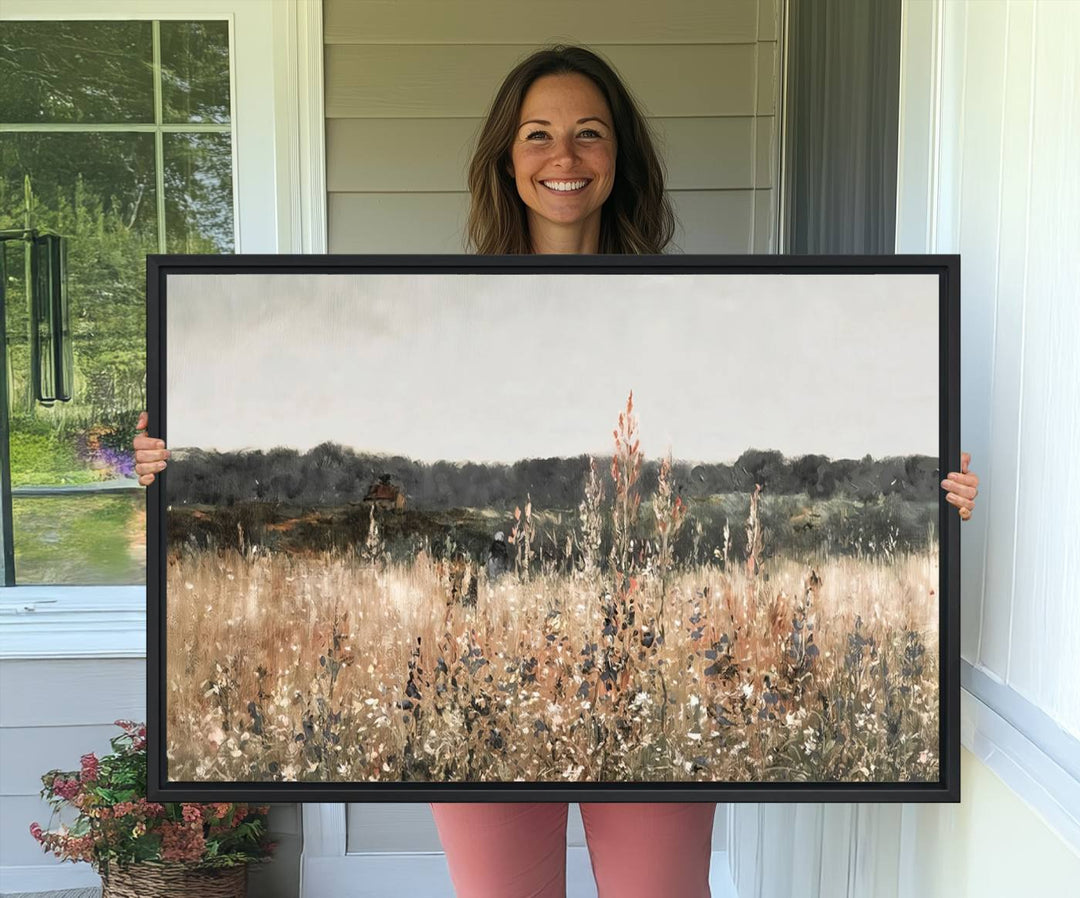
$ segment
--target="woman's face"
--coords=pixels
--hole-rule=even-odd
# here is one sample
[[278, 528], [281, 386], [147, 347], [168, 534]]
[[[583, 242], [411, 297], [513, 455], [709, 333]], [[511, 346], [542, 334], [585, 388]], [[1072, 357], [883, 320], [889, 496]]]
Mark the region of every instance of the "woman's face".
[[600, 90], [588, 77], [578, 74], [545, 75], [532, 83], [523, 100], [511, 152], [512, 171], [520, 197], [527, 207], [530, 231], [535, 236], [537, 228], [564, 228], [587, 225], [598, 228], [602, 205], [611, 193], [615, 174], [616, 144], [612, 114]]

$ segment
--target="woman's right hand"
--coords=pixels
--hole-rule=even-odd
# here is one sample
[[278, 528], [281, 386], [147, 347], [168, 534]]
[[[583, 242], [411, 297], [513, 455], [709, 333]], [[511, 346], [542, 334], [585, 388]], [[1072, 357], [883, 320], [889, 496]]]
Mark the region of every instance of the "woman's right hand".
[[170, 453], [165, 447], [165, 442], [138, 432], [145, 431], [148, 425], [148, 413], [144, 410], [140, 415], [136, 426], [137, 433], [133, 441], [133, 445], [135, 452], [135, 472], [141, 485], [148, 486], [154, 481], [155, 475], [166, 467], [165, 459], [170, 458]]

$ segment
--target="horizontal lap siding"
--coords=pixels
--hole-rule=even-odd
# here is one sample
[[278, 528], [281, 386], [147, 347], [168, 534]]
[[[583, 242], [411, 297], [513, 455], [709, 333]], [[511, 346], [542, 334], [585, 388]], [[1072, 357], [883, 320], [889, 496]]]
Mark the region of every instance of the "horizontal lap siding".
[[573, 23], [573, 34], [538, 34], [534, 6], [521, 3], [331, 0], [324, 5], [329, 250], [340, 253], [464, 253], [464, 229], [468, 206], [466, 172], [476, 137], [495, 89], [512, 66], [545, 42], [587, 43], [611, 61], [645, 109], [661, 152], [678, 224], [671, 252], [776, 252], [776, 170], [779, 82], [778, 5], [772, 0], [737, 3], [681, 2], [664, 6], [644, 2], [556, 3], [543, 6], [544, 21]]
[[[94, 751], [99, 757], [112, 751], [109, 740], [121, 733], [114, 723], [116, 719], [146, 720], [146, 660], [141, 658], [122, 659], [88, 658], [45, 660], [0, 660], [0, 685], [4, 699], [0, 704], [0, 868], [47, 866], [60, 863], [31, 837], [28, 826], [35, 821], [48, 829], [52, 808], [40, 797], [41, 775], [52, 769], [78, 771], [82, 755]], [[271, 837], [279, 846], [273, 862], [252, 869], [248, 893], [273, 898], [295, 895], [299, 877], [300, 829], [298, 805], [274, 804], [270, 816]], [[54, 823], [70, 822], [70, 814], [59, 817]]]
[[[327, 120], [327, 157], [336, 161], [328, 167], [328, 192], [333, 193], [377, 192], [466, 192], [466, 172], [473, 143], [482, 124], [482, 118], [439, 118], [418, 119], [354, 118]], [[772, 138], [772, 119], [758, 119], [758, 144], [755, 156], [753, 116], [723, 117], [654, 118], [650, 122], [668, 173], [666, 185], [671, 190], [701, 190], [765, 188], [773, 186], [768, 147]]]
[[[328, 118], [375, 117], [472, 117], [484, 114], [503, 77], [534, 48], [517, 46], [408, 46], [404, 47], [333, 45], [326, 47], [326, 114]], [[757, 110], [755, 44], [719, 45], [596, 46], [592, 48], [610, 60], [651, 117], [753, 115]]]
[[[650, 0], [623, 0], [603, 2], [572, 0], [549, 0], [540, 6], [531, 0], [367, 0], [327, 0], [324, 5], [324, 33], [327, 44], [380, 44], [403, 45], [430, 44], [520, 44], [532, 47], [539, 41], [569, 40], [589, 45], [622, 44], [746, 43], [756, 41], [759, 25], [771, 34], [770, 4], [751, 0], [672, 0], [663, 4]], [[555, 30], [563, 23], [573, 23], [570, 31]]]
[[[332, 252], [403, 253], [454, 253], [463, 251], [460, 241], [468, 206], [468, 193], [373, 193], [331, 194], [329, 198], [329, 228]], [[746, 253], [751, 251], [750, 242], [755, 190], [718, 191], [673, 191], [669, 194], [679, 223], [673, 242], [685, 253], [719, 252]], [[340, 235], [339, 242], [334, 239], [335, 232]]]

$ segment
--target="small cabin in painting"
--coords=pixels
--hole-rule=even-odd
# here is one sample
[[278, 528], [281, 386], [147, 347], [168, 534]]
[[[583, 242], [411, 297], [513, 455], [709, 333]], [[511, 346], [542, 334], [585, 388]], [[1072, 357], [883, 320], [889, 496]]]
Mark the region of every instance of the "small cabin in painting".
[[381, 509], [392, 509], [398, 511], [404, 510], [406, 500], [404, 492], [392, 483], [388, 476], [384, 476], [371, 485], [364, 499], [364, 503], [374, 503], [375, 507]]

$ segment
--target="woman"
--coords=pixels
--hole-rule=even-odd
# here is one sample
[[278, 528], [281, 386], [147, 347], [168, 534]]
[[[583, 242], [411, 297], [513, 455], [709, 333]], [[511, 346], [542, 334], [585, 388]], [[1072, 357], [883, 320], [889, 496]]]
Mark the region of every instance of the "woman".
[[[472, 249], [483, 254], [562, 253], [662, 253], [673, 236], [674, 219], [663, 189], [663, 173], [642, 114], [614, 71], [594, 53], [578, 47], [559, 47], [534, 53], [507, 75], [489, 111], [467, 176], [472, 201], [467, 230]], [[565, 893], [565, 842], [568, 805], [564, 803], [433, 803], [432, 809], [455, 887], [461, 898], [561, 898]], [[660, 895], [699, 898], [709, 895], [708, 877], [715, 803], [707, 802], [676, 804], [581, 803], [581, 812], [600, 898], [653, 898]], [[941, 483], [965, 520], [970, 515], [979, 479], [967, 470], [969, 455], [963, 454], [961, 469]], [[148, 486], [169, 455], [162, 441], [139, 435], [134, 442], [139, 482]], [[145, 411], [138, 420], [139, 431], [148, 425]]]

